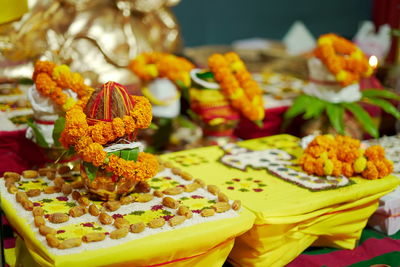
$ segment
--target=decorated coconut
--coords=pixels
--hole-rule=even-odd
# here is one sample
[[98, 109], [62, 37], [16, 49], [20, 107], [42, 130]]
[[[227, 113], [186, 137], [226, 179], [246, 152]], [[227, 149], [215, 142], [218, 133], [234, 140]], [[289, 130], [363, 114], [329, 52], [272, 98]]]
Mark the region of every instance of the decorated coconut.
[[34, 85], [28, 91], [28, 98], [31, 104], [33, 112], [33, 120], [28, 122], [29, 126], [26, 133], [26, 137], [34, 141], [38, 146], [42, 148], [48, 161], [71, 161], [74, 157], [69, 157], [59, 142], [59, 138], [64, 125], [65, 112], [71, 108], [77, 102], [88, 98], [94, 89], [85, 84], [83, 78], [79, 73], [73, 72], [65, 65], [58, 65], [49, 61], [36, 61], [33, 76]]
[[129, 95], [125, 87], [115, 82], [107, 82], [93, 92], [87, 103], [76, 105], [67, 112], [65, 129], [62, 134], [61, 140], [65, 147], [73, 147], [82, 160], [81, 169], [82, 180], [92, 197], [104, 200], [117, 199], [133, 191], [138, 184], [154, 176], [158, 169], [158, 162], [156, 157], [143, 151], [143, 145], [135, 140], [138, 129], [149, 128], [152, 117], [151, 105], [145, 97]]

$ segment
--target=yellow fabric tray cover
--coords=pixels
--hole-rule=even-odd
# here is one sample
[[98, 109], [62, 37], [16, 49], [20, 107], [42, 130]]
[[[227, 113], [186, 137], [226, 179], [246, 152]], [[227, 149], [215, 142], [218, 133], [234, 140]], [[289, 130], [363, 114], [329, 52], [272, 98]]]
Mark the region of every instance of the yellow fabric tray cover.
[[[220, 147], [214, 146], [162, 155], [162, 158], [187, 171], [196, 177], [203, 179], [207, 184], [215, 184], [232, 199], [241, 199], [245, 207], [254, 213], [256, 217], [255, 224], [251, 230], [238, 238], [230, 256], [232, 263], [238, 266], [281, 266], [287, 264], [309, 246], [313, 245], [331, 246], [348, 249], [354, 248], [362, 230], [365, 226], [368, 218], [377, 208], [379, 198], [391, 191], [399, 184], [399, 180], [392, 176], [377, 180], [370, 181], [357, 177], [351, 178], [353, 184], [331, 190], [312, 191], [289, 182], [270, 174], [265, 170], [256, 170], [249, 167], [244, 171], [229, 167], [218, 162], [225, 153]], [[275, 148], [281, 149], [296, 157], [302, 153], [298, 138], [288, 135], [280, 135], [239, 142], [239, 146], [254, 150], [261, 150]]]
[[[114, 246], [87, 250], [81, 252], [61, 255], [51, 253], [47, 245], [37, 239], [38, 229], [28, 222], [19, 212], [16, 205], [20, 203], [8, 201], [4, 195], [9, 193], [0, 194], [0, 204], [10, 223], [24, 242], [18, 241], [15, 249], [16, 265], [23, 264], [23, 266], [128, 266], [221, 266], [225, 261], [233, 245], [235, 237], [244, 233], [252, 227], [255, 216], [243, 207], [236, 216], [225, 218], [220, 218], [203, 222], [197, 222], [192, 225], [179, 227], [175, 229], [164, 230], [136, 239], [130, 240]], [[166, 183], [159, 178], [152, 178], [158, 181], [153, 183]], [[36, 183], [32, 185], [40, 187], [40, 183]], [[13, 255], [8, 255], [9, 259], [13, 260]]]

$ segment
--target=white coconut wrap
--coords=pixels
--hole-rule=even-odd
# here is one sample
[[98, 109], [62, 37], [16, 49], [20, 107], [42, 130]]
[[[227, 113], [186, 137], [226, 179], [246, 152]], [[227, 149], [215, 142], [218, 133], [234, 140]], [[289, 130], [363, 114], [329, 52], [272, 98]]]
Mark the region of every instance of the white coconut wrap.
[[148, 88], [152, 95], [157, 99], [161, 101], [167, 101], [170, 99], [177, 99], [166, 105], [159, 105], [152, 103], [152, 112], [154, 117], [170, 118], [174, 118], [178, 116], [180, 112], [180, 103], [179, 92], [177, 88], [174, 83], [172, 83], [169, 79], [165, 78], [158, 78], [153, 81], [149, 83]]
[[[43, 136], [45, 140], [50, 146], [54, 145], [52, 134], [54, 129], [54, 123], [62, 113], [62, 109], [55, 104], [49, 97], [42, 96], [36, 89], [35, 84], [28, 90], [27, 95], [32, 107], [33, 113], [34, 122]], [[26, 134], [26, 138], [30, 139], [36, 142], [35, 134], [32, 128], [28, 127]], [[68, 96], [77, 99], [77, 94], [71, 90], [67, 89], [62, 91], [68, 95]]]
[[361, 96], [360, 87], [358, 83], [357, 83], [344, 87], [341, 86], [337, 83], [335, 78], [318, 58], [314, 57], [308, 60], [308, 64], [310, 81], [303, 89], [304, 93], [332, 103], [349, 102], [355, 102], [360, 100], [362, 95]]

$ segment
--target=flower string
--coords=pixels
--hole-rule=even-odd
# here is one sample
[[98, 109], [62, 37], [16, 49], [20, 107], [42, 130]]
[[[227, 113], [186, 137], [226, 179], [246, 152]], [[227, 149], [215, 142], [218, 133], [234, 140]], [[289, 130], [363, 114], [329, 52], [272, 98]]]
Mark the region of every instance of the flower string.
[[73, 107], [77, 102], [74, 98], [68, 96], [63, 90], [70, 89], [78, 95], [78, 104], [83, 106], [87, 101], [94, 89], [89, 86], [85, 85], [83, 78], [80, 74], [71, 72], [68, 66], [64, 65], [57, 65], [49, 61], [37, 61], [34, 69], [33, 78], [37, 91], [42, 95], [48, 97], [58, 105], [62, 106], [63, 110], [66, 111]]
[[314, 140], [308, 145], [299, 161], [304, 171], [310, 174], [314, 174], [320, 176], [328, 175], [337, 176], [343, 175], [349, 177], [359, 174], [364, 178], [372, 180], [382, 178], [393, 172], [393, 164], [390, 160], [386, 159], [384, 149], [380, 146], [374, 146], [368, 147], [365, 151], [360, 148], [360, 141], [347, 136], [339, 136], [334, 137], [330, 135], [321, 135], [314, 138]]
[[172, 54], [155, 52], [149, 53], [142, 53], [132, 60], [128, 68], [137, 75], [141, 79], [145, 81], [150, 81], [158, 77], [167, 78], [179, 86], [181, 82], [185, 87], [190, 87], [190, 76], [189, 74], [190, 70], [194, 68], [194, 65], [183, 57], [178, 57]]
[[367, 77], [371, 75], [373, 71], [372, 67], [370, 66], [366, 57], [362, 51], [354, 44], [350, 41], [335, 34], [326, 34], [319, 37], [317, 47], [314, 52], [315, 56], [321, 60], [331, 73], [335, 75], [336, 80], [343, 86], [346, 86], [358, 82], [361, 77]]
[[255, 80], [253, 79], [251, 75], [247, 70], [243, 62], [236, 53], [231, 52], [224, 55], [220, 54], [213, 54], [208, 60], [209, 67], [213, 73], [216, 80], [220, 83], [223, 93], [229, 100], [233, 107], [241, 112], [247, 118], [253, 121], [262, 121], [265, 114], [262, 97], [262, 91]]

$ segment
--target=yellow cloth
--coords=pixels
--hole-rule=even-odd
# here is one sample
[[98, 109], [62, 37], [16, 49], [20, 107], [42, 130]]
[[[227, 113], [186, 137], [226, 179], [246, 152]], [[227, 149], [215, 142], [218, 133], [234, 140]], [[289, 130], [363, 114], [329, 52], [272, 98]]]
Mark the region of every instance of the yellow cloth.
[[65, 255], [58, 255], [50, 254], [44, 245], [36, 239], [33, 231], [38, 231], [30, 227], [24, 219], [19, 217], [9, 202], [2, 198], [2, 207], [10, 223], [23, 238], [24, 242], [17, 242], [16, 249], [17, 264], [22, 261], [26, 267], [35, 264], [39, 266], [133, 266], [147, 266], [155, 264], [168, 265], [169, 261], [174, 266], [195, 266], [221, 266], [226, 259], [233, 245], [234, 237], [244, 233], [253, 226], [254, 216], [246, 210], [242, 209], [240, 216], [197, 224], [190, 226], [159, 233], [139, 239], [128, 241], [126, 243], [109, 248], [89, 250], [77, 254]]
[[[219, 219], [196, 222], [192, 225], [173, 229], [160, 229], [159, 232], [136, 239], [129, 239], [124, 243], [113, 246], [106, 245], [101, 248], [73, 251], [66, 255], [58, 255], [53, 252], [37, 238], [38, 229], [28, 222], [24, 216], [29, 216], [29, 213], [18, 211], [22, 207], [12, 199], [15, 197], [6, 192], [0, 195], [1, 206], [5, 213], [9, 222], [24, 241], [18, 240], [14, 254], [17, 260], [16, 266], [144, 266], [155, 265], [192, 266], [221, 266], [226, 259], [233, 245], [235, 237], [244, 233], [252, 227], [254, 220], [254, 215], [243, 208], [236, 214], [231, 210], [232, 214]], [[61, 194], [60, 201], [52, 195], [41, 194], [40, 200], [36, 200], [48, 214], [56, 212], [68, 212], [73, 201], [69, 195], [69, 201]], [[207, 191], [202, 190], [179, 198], [180, 202], [194, 210], [210, 206], [215, 196], [209, 198]], [[150, 207], [144, 210], [134, 210], [136, 206], [133, 202], [130, 212], [135, 211], [139, 213], [128, 214], [124, 217], [133, 224], [138, 220], [145, 223], [156, 217], [160, 217], [159, 212], [167, 212], [161, 204], [161, 209], [154, 210]], [[68, 238], [82, 236], [86, 231], [93, 232], [94, 228], [72, 223], [58, 227], [54, 225], [50, 227], [65, 231], [64, 233], [57, 233], [57, 237]], [[160, 175], [149, 180], [149, 185], [162, 190], [180, 184], [168, 176]], [[19, 190], [27, 190], [37, 188], [43, 188], [48, 185], [42, 177], [38, 179], [24, 179], [20, 181]], [[88, 220], [97, 225], [97, 217]], [[11, 266], [13, 262], [13, 256], [9, 253], [9, 260]], [[156, 199], [156, 203], [162, 199]], [[197, 220], [194, 216], [191, 220]], [[110, 242], [114, 240], [106, 239]]]
[[[282, 266], [291, 261], [311, 244], [337, 247], [349, 249], [353, 249], [369, 216], [377, 209], [378, 199], [392, 190], [399, 184], [399, 180], [392, 176], [372, 181], [359, 178], [351, 178], [354, 184], [335, 189], [314, 192], [285, 181], [270, 174], [265, 170], [256, 170], [249, 168], [244, 171], [225, 166], [218, 161], [224, 154], [223, 150], [214, 146], [164, 155], [162, 158], [187, 171], [196, 177], [203, 179], [208, 184], [215, 184], [232, 199], [241, 199], [244, 206], [254, 213], [256, 217], [254, 228], [239, 238], [230, 256], [234, 265], [251, 266]], [[250, 149], [259, 150], [274, 148], [282, 149], [297, 157], [301, 154], [302, 150], [298, 144], [298, 139], [287, 134], [239, 142], [240, 146]]]
[[19, 18], [25, 13], [28, 11], [28, 5], [27, 0], [0, 0], [0, 24], [15, 20]]

